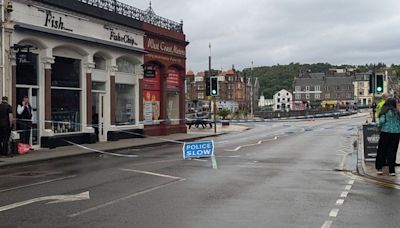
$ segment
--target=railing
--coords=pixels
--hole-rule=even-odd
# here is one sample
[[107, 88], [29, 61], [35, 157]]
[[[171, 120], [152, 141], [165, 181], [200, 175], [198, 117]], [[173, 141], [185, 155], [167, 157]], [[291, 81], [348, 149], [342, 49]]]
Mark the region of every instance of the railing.
[[148, 10], [145, 11], [126, 4], [115, 0], [77, 0], [80, 2], [96, 7], [112, 12], [128, 17], [132, 18], [136, 20], [148, 23], [168, 30], [179, 32], [183, 33], [183, 22], [179, 23], [156, 15], [150, 6]]

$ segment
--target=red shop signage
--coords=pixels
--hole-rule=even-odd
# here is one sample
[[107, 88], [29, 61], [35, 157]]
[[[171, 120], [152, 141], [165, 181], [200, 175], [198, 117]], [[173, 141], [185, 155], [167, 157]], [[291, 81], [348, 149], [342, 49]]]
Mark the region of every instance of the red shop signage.
[[156, 90], [156, 91], [160, 90], [160, 68], [155, 66], [154, 67], [155, 73], [155, 77], [144, 77], [143, 81], [144, 85], [144, 89], [147, 90]]
[[172, 68], [168, 70], [167, 83], [168, 87], [168, 91], [179, 91], [180, 85], [180, 74], [178, 70], [174, 68]]

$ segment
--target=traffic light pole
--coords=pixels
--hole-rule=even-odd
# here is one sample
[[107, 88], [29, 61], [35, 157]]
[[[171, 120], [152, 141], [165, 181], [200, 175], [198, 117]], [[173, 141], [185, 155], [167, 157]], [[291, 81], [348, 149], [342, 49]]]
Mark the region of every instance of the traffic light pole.
[[214, 115], [214, 133], [217, 134], [217, 113], [216, 115], [217, 111], [216, 112], [217, 108], [217, 104], [216, 103], [217, 99], [214, 95], [213, 99], [214, 103], [213, 101], [214, 105], [213, 103]]
[[372, 121], [374, 123], [376, 123], [376, 107], [377, 109], [376, 98], [375, 94], [376, 92], [376, 83], [377, 85], [376, 79], [375, 66], [372, 74], [373, 74], [372, 78], [373, 76], [373, 87], [372, 85], [373, 90], [372, 93], [373, 91], [373, 96], [372, 100], [373, 100]]
[[[213, 104], [213, 109], [214, 125], [214, 133], [217, 134], [217, 126], [216, 111], [217, 107], [216, 102], [216, 96], [213, 96], [213, 100], [212, 98]], [[208, 76], [210, 80], [210, 84], [212, 83], [211, 77], [212, 77], [211, 69], [212, 67], [211, 46], [211, 42], [209, 45], [210, 54], [209, 57], [209, 74]], [[211, 86], [212, 85], [210, 85], [210, 89], [212, 89]], [[211, 92], [210, 95], [212, 95]], [[211, 110], [211, 105], [210, 108]]]

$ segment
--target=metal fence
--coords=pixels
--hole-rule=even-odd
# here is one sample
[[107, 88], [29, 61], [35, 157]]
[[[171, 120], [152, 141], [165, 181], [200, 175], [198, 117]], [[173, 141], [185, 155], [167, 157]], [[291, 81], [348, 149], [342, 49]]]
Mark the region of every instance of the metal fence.
[[179, 23], [163, 17], [159, 16], [155, 14], [151, 7], [145, 11], [118, 1], [114, 0], [77, 0], [80, 2], [112, 12], [128, 17], [132, 18], [136, 20], [148, 23], [165, 29], [178, 32], [183, 33], [183, 22]]
[[321, 110], [303, 110], [299, 111], [281, 112], [261, 111], [255, 112], [255, 117], [266, 119], [280, 118], [301, 117], [308, 117], [306, 116], [319, 117], [330, 116], [335, 115], [350, 114], [353, 112], [343, 112], [337, 111], [331, 110], [333, 111]]

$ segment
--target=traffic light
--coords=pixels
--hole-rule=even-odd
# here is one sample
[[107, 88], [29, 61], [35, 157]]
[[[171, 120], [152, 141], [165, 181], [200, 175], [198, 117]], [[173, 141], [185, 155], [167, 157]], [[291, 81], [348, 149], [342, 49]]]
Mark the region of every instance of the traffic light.
[[377, 74], [376, 77], [376, 93], [381, 94], [383, 93], [384, 87], [384, 75], [382, 74]]
[[219, 95], [218, 80], [218, 78], [216, 77], [211, 77], [211, 85], [210, 92], [211, 96], [214, 96], [215, 97]]
[[206, 77], [205, 79], [206, 89], [206, 95], [207, 97], [211, 96], [210, 90], [211, 92], [210, 88], [211, 86], [210, 77]]
[[373, 74], [370, 74], [369, 77], [369, 93], [371, 94], [375, 92], [374, 89], [374, 83], [375, 85], [374, 80]]
[[370, 74], [369, 83], [369, 92], [372, 93], [382, 94], [384, 91], [384, 75], [382, 74]]

